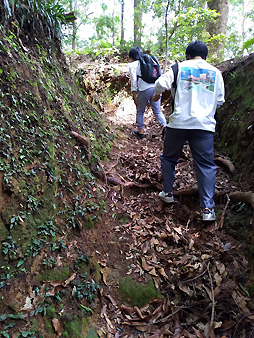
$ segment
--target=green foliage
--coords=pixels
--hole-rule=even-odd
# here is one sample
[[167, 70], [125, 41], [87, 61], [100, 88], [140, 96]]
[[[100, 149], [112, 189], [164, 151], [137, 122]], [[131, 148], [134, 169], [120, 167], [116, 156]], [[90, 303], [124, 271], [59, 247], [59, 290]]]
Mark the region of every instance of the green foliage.
[[64, 332], [63, 330], [62, 336], [66, 338], [83, 338], [84, 336], [85, 335], [81, 332], [86, 330], [88, 325], [88, 322], [86, 318], [78, 318], [78, 316], [74, 316], [72, 322], [66, 321], [63, 323], [64, 327]]
[[44, 281], [59, 280], [64, 282], [68, 277], [70, 273], [69, 267], [66, 265], [61, 266], [63, 267], [56, 269], [58, 268], [53, 269], [51, 268], [47, 269], [47, 268], [37, 275], [35, 279], [39, 282]]
[[243, 50], [246, 49], [247, 51], [252, 50], [253, 50], [254, 41], [254, 37], [248, 40], [243, 43]]
[[152, 300], [157, 297], [161, 297], [161, 296], [157, 291], [152, 281], [149, 281], [147, 286], [143, 284], [135, 281], [130, 277], [129, 276], [119, 281], [119, 291], [124, 301], [128, 302], [130, 305], [135, 306], [141, 307], [147, 304]]
[[98, 338], [98, 334], [97, 336], [96, 332], [94, 328], [90, 328], [88, 333], [86, 337], [87, 338]]
[[2, 242], [3, 251], [2, 249], [2, 251], [4, 255], [8, 255], [9, 259], [11, 260], [15, 259], [17, 255], [16, 248], [16, 243], [12, 238], [11, 236], [8, 236], [5, 241]]
[[[114, 17], [114, 21], [113, 22], [113, 17], [108, 15], [101, 15], [101, 16], [94, 18], [93, 22], [94, 22], [96, 29], [97, 39], [101, 40], [102, 41], [108, 40], [109, 36], [111, 39], [112, 34], [112, 30], [113, 24], [119, 24], [120, 22], [120, 20], [118, 16]], [[118, 33], [116, 30], [116, 34]]]
[[[10, 18], [15, 20], [16, 25], [20, 25], [20, 28], [27, 30], [35, 30], [38, 32], [43, 31], [43, 33], [51, 39], [55, 37], [61, 37], [61, 31], [62, 23], [65, 22], [64, 11], [63, 7], [59, 5], [59, 3], [54, 0], [42, 1], [44, 0], [19, 0], [13, 1], [9, 0], [5, 0], [0, 7], [3, 7], [4, 16], [5, 20]], [[45, 27], [46, 29], [42, 28]]]
[[48, 306], [46, 311], [46, 315], [51, 318], [57, 318], [56, 310], [54, 306], [50, 305], [51, 306]]
[[[176, 58], [181, 59], [185, 57], [185, 51], [187, 46], [189, 42], [198, 39], [203, 41], [207, 43], [210, 37], [208, 33], [206, 32], [207, 22], [212, 21], [219, 15], [216, 12], [207, 8], [205, 9], [201, 7], [196, 7], [191, 7], [182, 8], [180, 12], [175, 12], [175, 14], [172, 18], [168, 23], [169, 45], [169, 58]], [[165, 27], [163, 27], [159, 30], [158, 35], [157, 43], [155, 46], [151, 46], [152, 51], [159, 50], [162, 54], [165, 50], [166, 43], [165, 36]]]
[[95, 298], [97, 294], [98, 288], [99, 290], [99, 285], [95, 283], [87, 281], [83, 282], [82, 282], [78, 285], [77, 285], [75, 290], [73, 294], [73, 297], [80, 301], [81, 300], [84, 298], [90, 305]]

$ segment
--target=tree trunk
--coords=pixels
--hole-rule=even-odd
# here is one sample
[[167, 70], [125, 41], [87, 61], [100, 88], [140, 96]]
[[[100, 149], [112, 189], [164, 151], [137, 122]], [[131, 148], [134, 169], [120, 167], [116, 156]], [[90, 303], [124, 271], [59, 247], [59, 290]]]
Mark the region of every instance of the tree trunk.
[[[77, 25], [75, 21], [73, 21], [72, 24], [72, 51], [75, 51], [76, 49], [76, 43], [77, 29]], [[70, 11], [76, 11], [77, 9], [77, 0], [70, 0]]]
[[113, 23], [112, 32], [112, 45], [114, 48], [115, 44], [115, 0], [114, 1], [114, 3], [112, 17], [112, 25]]
[[124, 0], [121, 0], [121, 35], [120, 44], [123, 45], [124, 43]]
[[245, 14], [246, 16], [245, 9], [245, 1], [243, 0], [242, 9], [242, 39], [244, 43], [245, 39], [245, 32], [246, 34], [245, 29]]
[[141, 46], [142, 27], [142, 14], [141, 1], [143, 0], [134, 0], [134, 46]]
[[[213, 10], [217, 10], [215, 11], [221, 14], [220, 15], [219, 17], [215, 19], [215, 22], [211, 23], [209, 23], [207, 29], [210, 35], [212, 36], [221, 34], [226, 35], [227, 26], [227, 22], [229, 9], [229, 0], [212, 0], [207, 3], [209, 9]], [[224, 48], [225, 44], [224, 40], [219, 42], [213, 42], [209, 44], [209, 52], [210, 56], [213, 55], [213, 59], [218, 61], [222, 59], [224, 54]]]
[[168, 44], [169, 40], [168, 33], [168, 14], [169, 4], [170, 0], [168, 0], [168, 1], [165, 14], [165, 22], [166, 38], [165, 36], [166, 40], [166, 52], [164, 66], [163, 73], [165, 73], [167, 68], [168, 54]]

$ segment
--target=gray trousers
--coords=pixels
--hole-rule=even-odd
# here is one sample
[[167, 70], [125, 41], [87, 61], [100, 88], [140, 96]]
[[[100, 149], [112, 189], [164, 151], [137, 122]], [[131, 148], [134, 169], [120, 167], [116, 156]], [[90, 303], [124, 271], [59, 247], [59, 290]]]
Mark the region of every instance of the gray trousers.
[[154, 115], [157, 120], [161, 126], [167, 125], [166, 124], [166, 120], [164, 115], [161, 111], [160, 109], [161, 99], [156, 102], [152, 101], [152, 97], [154, 93], [154, 86], [143, 91], [138, 91], [137, 93], [138, 107], [137, 105], [136, 121], [137, 127], [140, 129], [144, 127], [144, 112], [149, 101]]
[[192, 154], [194, 163], [194, 167], [198, 183], [200, 207], [203, 208], [214, 208], [214, 202], [213, 198], [215, 189], [215, 179], [217, 168], [214, 161], [213, 133], [209, 131], [193, 129], [175, 129], [166, 127], [166, 132], [163, 153], [160, 157], [161, 159], [161, 164], [163, 180], [163, 190], [166, 192], [172, 192], [175, 176], [175, 167], [181, 154], [184, 143], [188, 140]]

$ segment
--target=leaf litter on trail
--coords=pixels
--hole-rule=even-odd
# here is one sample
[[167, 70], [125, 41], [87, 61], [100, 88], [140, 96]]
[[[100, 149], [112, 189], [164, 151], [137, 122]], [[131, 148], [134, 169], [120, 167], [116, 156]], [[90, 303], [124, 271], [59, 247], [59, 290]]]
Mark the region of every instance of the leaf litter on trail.
[[[146, 282], [151, 278], [162, 299], [152, 300], [142, 308], [125, 303], [119, 298], [107, 314], [115, 328], [119, 328], [119, 337], [157, 337], [161, 338], [172, 337], [201, 337], [222, 338], [231, 336], [243, 338], [246, 331], [251, 332], [254, 326], [253, 314], [248, 308], [249, 297], [239, 285], [243, 284], [249, 268], [247, 260], [244, 256], [244, 247], [224, 232], [216, 222], [204, 226], [201, 220], [198, 205], [198, 191], [189, 144], [185, 145], [176, 169], [174, 190], [175, 202], [169, 205], [162, 203], [158, 197], [158, 190], [162, 188], [162, 179], [160, 165], [160, 156], [162, 149], [160, 134], [153, 119], [148, 121], [147, 137], [140, 142], [131, 136], [119, 150], [114, 152], [114, 164], [103, 162], [103, 169], [106, 173], [119, 174], [124, 181], [123, 193], [115, 191], [112, 195], [112, 207], [117, 206], [117, 213], [128, 216], [128, 223], [117, 222], [115, 229], [121, 243], [125, 243], [125, 250], [121, 249], [122, 254], [125, 258], [128, 269], [127, 274], [136, 280]], [[218, 168], [216, 187], [216, 193], [237, 189], [236, 185], [231, 184], [229, 176]], [[127, 127], [124, 133], [131, 135], [132, 131]], [[126, 326], [132, 330], [126, 335]], [[104, 297], [103, 299], [106, 305], [109, 300]]]

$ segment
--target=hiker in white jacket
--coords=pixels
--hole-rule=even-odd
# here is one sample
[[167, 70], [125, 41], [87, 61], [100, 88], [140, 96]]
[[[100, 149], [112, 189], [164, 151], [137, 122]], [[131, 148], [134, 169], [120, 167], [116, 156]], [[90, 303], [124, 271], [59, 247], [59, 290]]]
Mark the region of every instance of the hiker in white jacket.
[[[174, 200], [172, 192], [175, 176], [175, 167], [181, 154], [184, 143], [188, 141], [192, 154], [198, 183], [199, 195], [202, 218], [205, 221], [211, 221], [215, 220], [214, 201], [213, 199], [215, 187], [216, 166], [214, 162], [214, 154], [213, 135], [216, 123], [214, 116], [217, 108], [224, 103], [224, 84], [222, 76], [218, 69], [206, 62], [206, 58], [208, 54], [208, 47], [200, 41], [190, 42], [186, 50], [186, 61], [179, 63], [179, 69], [176, 82], [176, 90], [174, 98], [174, 109], [168, 120], [163, 152], [161, 156], [161, 162], [163, 181], [163, 191], [159, 193], [159, 197], [164, 201], [171, 204]], [[155, 83], [155, 93], [152, 100], [157, 101], [165, 90], [172, 90], [172, 85], [174, 81], [174, 76], [172, 67], [168, 72], [162, 75]]]
[[129, 52], [129, 57], [130, 61], [129, 68], [131, 84], [131, 90], [133, 99], [136, 106], [136, 123], [138, 130], [133, 131], [134, 135], [139, 139], [145, 138], [144, 129], [144, 115], [146, 107], [149, 102], [152, 109], [154, 115], [156, 119], [162, 128], [163, 129], [166, 125], [166, 121], [165, 117], [160, 108], [160, 98], [155, 103], [152, 99], [154, 92], [155, 83], [148, 83], [144, 81], [141, 77], [140, 58], [143, 54], [141, 48], [137, 47], [133, 47]]

